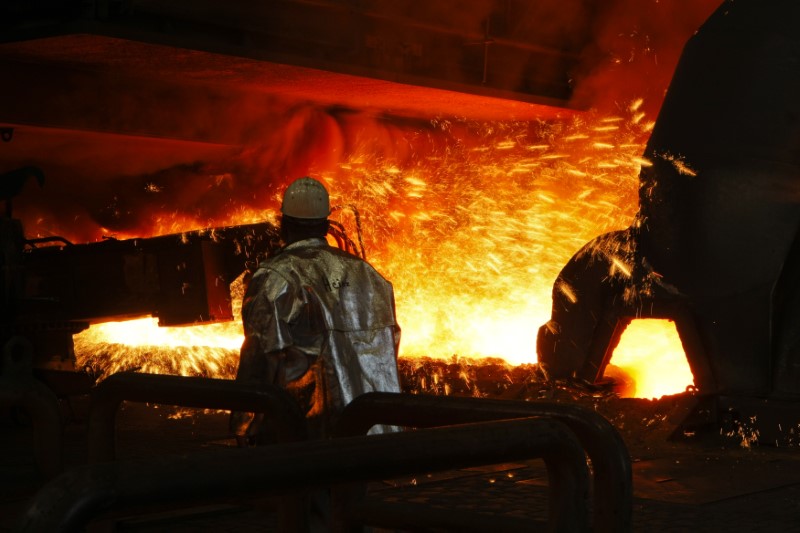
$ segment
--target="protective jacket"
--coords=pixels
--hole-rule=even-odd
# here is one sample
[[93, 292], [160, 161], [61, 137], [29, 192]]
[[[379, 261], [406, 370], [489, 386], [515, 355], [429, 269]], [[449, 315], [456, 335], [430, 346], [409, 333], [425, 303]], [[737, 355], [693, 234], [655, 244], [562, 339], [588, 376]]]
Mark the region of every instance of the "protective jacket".
[[[317, 437], [328, 434], [338, 415], [350, 401], [361, 394], [372, 391], [400, 392], [397, 361], [400, 332], [396, 319], [393, 286], [368, 263], [342, 250], [329, 246], [325, 239], [313, 238], [293, 243], [259, 266], [248, 285], [242, 307], [245, 338], [241, 351], [237, 381], [254, 386], [271, 383], [287, 388], [298, 400], [307, 417], [311, 433]], [[233, 417], [232, 428], [238, 435], [254, 433], [254, 423], [247, 429], [250, 420]], [[381, 432], [389, 429], [377, 427], [371, 432]]]

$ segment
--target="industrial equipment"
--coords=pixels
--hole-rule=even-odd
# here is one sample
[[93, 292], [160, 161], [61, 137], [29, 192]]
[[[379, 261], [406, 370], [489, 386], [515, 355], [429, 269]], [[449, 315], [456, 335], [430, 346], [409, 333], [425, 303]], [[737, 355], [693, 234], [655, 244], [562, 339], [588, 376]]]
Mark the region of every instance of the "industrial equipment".
[[[700, 393], [718, 398], [717, 419], [758, 417], [762, 436], [767, 442], [784, 440], [780, 428], [795, 425], [800, 418], [795, 402], [800, 394], [800, 342], [797, 268], [800, 251], [800, 205], [797, 193], [800, 123], [797, 23], [800, 19], [798, 4], [784, 0], [766, 3], [739, 0], [724, 2], [687, 43], [643, 156], [653, 164], [641, 168], [640, 211], [633, 225], [626, 230], [600, 236], [582, 248], [564, 268], [555, 284], [552, 319], [540, 328], [538, 342], [539, 360], [553, 377], [575, 376], [591, 382], [602, 376], [622, 331], [632, 319], [652, 317], [674, 319]], [[782, 426], [773, 419], [779, 405], [784, 411]]]
[[[23, 341], [30, 345], [32, 371], [59, 396], [85, 392], [93, 383], [92, 376], [75, 367], [72, 336], [96, 323], [150, 316], [158, 317], [159, 326], [179, 326], [233, 320], [230, 284], [248, 269], [256, 266], [260, 258], [279, 249], [279, 235], [276, 227], [268, 222], [237, 226], [205, 229], [155, 237], [120, 240], [110, 237], [101, 242], [74, 244], [59, 236], [34, 239], [26, 238], [21, 222], [12, 218], [10, 208], [0, 219], [2, 280], [0, 323], [0, 344], [7, 350]], [[0, 183], [19, 178], [19, 172], [13, 171], [0, 176]]]

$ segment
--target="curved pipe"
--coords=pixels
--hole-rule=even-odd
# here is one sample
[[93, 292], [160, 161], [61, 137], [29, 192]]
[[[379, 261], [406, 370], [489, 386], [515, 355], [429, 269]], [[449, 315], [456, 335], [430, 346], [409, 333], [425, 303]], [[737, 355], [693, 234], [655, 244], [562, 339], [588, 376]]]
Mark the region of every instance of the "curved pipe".
[[537, 416], [553, 418], [565, 424], [576, 435], [592, 462], [594, 475], [593, 510], [593, 531], [613, 533], [631, 531], [632, 501], [632, 472], [630, 458], [624, 442], [615, 428], [601, 415], [575, 405], [532, 402], [519, 402], [474, 398], [464, 398], [373, 392], [358, 397], [346, 407], [339, 420], [335, 434], [342, 436], [365, 434], [374, 424], [382, 424], [421, 428], [482, 421]]
[[299, 488], [390, 478], [425, 471], [444, 470], [542, 457], [547, 465], [550, 478], [550, 511], [548, 531], [588, 531], [588, 471], [583, 450], [572, 432], [559, 422], [545, 419], [499, 421], [389, 434], [283, 444], [265, 447], [222, 450], [187, 455], [81, 466], [65, 473], [38, 492], [19, 521], [17, 532], [76, 532], [98, 513], [128, 505], [172, 501], [224, 494], [262, 492], [284, 493]]
[[122, 401], [146, 402], [197, 408], [204, 408], [265, 413], [275, 425], [280, 440], [287, 442], [306, 439], [306, 428], [304, 416], [296, 402], [285, 390], [277, 387], [266, 387], [262, 389], [247, 388], [231, 380], [164, 375], [129, 373], [117, 373], [102, 382], [92, 390], [88, 426], [89, 462], [113, 461], [115, 457], [115, 420], [117, 411]]

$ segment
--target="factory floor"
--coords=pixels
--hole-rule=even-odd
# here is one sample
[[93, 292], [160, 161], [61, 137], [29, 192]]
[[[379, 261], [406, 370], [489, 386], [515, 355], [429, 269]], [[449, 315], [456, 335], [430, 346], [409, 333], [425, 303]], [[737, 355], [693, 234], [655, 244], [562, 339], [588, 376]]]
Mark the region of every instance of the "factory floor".
[[[639, 532], [800, 531], [800, 449], [794, 447], [758, 446], [738, 437], [700, 436], [678, 440], [667, 440], [675, 428], [666, 419], [670, 406], [662, 402], [618, 399], [604, 402], [600, 409], [616, 425], [625, 439], [633, 462], [633, 530]], [[519, 518], [545, 521], [547, 510], [547, 475], [543, 462], [536, 460], [420, 474], [389, 480], [377, 480], [370, 484], [369, 499], [408, 515], [469, 520], [472, 530], [498, 531]], [[222, 493], [214, 500], [120, 512], [96, 518], [87, 531], [174, 532], [207, 531], [262, 532], [276, 529], [276, 499], [257, 494], [234, 498]], [[117, 419], [117, 450], [119, 458], [137, 458], [235, 446], [226, 432], [228, 419], [225, 413], [192, 411], [171, 407], [129, 403], [123, 405]], [[8, 415], [0, 418], [0, 532], [14, 531], [14, 524], [42, 483], [37, 471], [31, 448], [31, 429], [14, 423]], [[63, 406], [67, 422], [65, 434], [65, 456], [67, 467], [86, 463], [86, 431], [84, 406], [79, 400]]]

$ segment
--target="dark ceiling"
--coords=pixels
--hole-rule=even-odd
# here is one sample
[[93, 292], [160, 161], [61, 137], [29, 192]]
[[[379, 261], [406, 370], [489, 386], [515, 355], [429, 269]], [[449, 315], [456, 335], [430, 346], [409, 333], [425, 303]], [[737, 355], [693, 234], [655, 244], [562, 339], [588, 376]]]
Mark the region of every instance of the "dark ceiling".
[[[590, 105], [602, 89], [591, 84], [601, 67], [647, 62], [669, 70], [682, 42], [719, 0], [702, 0], [691, 7], [681, 0], [645, 4], [631, 0], [469, 0], [273, 0], [266, 2], [207, 0], [7, 0], [0, 4], [0, 64], [5, 82], [0, 85], [0, 126], [35, 127], [129, 134], [226, 144], [240, 142], [226, 116], [240, 110], [239, 101], [265, 97], [357, 109], [375, 114], [428, 119], [432, 117], [463, 117], [479, 120], [533, 120], [565, 116]], [[669, 77], [650, 68], [626, 79], [617, 72], [616, 78], [639, 89], [661, 83]], [[191, 128], [177, 124], [198, 117], [197, 106], [202, 107], [205, 126]]]
[[[121, 180], [173, 171], [191, 174], [201, 188], [208, 176], [227, 175], [245, 157], [250, 162], [237, 175], [240, 182], [266, 170], [282, 179], [308, 170], [309, 160], [331, 159], [330, 145], [350, 146], [364, 137], [394, 137], [392, 131], [417, 124], [429, 128], [433, 119], [452, 118], [481, 121], [546, 120], [575, 116], [601, 100], [613, 107], [633, 97], [644, 97], [656, 111], [683, 43], [720, 0], [641, 2], [637, 0], [470, 0], [272, 0], [263, 3], [244, 0], [6, 0], [0, 4], [0, 127], [6, 132], [0, 145], [0, 173], [24, 165], [41, 165], [49, 179], [41, 201], [52, 216], [58, 204], [76, 204], [59, 215], [61, 220], [97, 210], [119, 194]], [[41, 218], [41, 212], [30, 211], [23, 219]], [[82, 205], [90, 195], [98, 205]]]
[[[0, 97], [8, 104], [0, 115], [1, 123], [95, 130], [109, 129], [171, 137], [179, 134], [151, 124], [130, 125], [128, 118], [113, 116], [128, 85], [144, 93], [133, 96], [146, 102], [150, 91], [160, 92], [164, 106], [180, 105], [186, 94], [204, 95], [212, 106], [222, 93], [264, 94], [404, 116], [462, 116], [486, 120], [549, 118], [570, 108], [571, 76], [589, 39], [590, 4], [577, 0], [527, 2], [487, 0], [462, 3], [451, 0], [431, 2], [398, 2], [342, 0], [279, 0], [259, 4], [243, 1], [161, 1], [133, 0], [89, 3], [54, 2], [9, 4], [0, 52], [0, 66], [7, 75]], [[87, 106], [97, 93], [107, 98], [102, 111]], [[220, 131], [201, 141], [228, 142]], [[179, 96], [176, 101], [168, 97], [171, 86]]]

